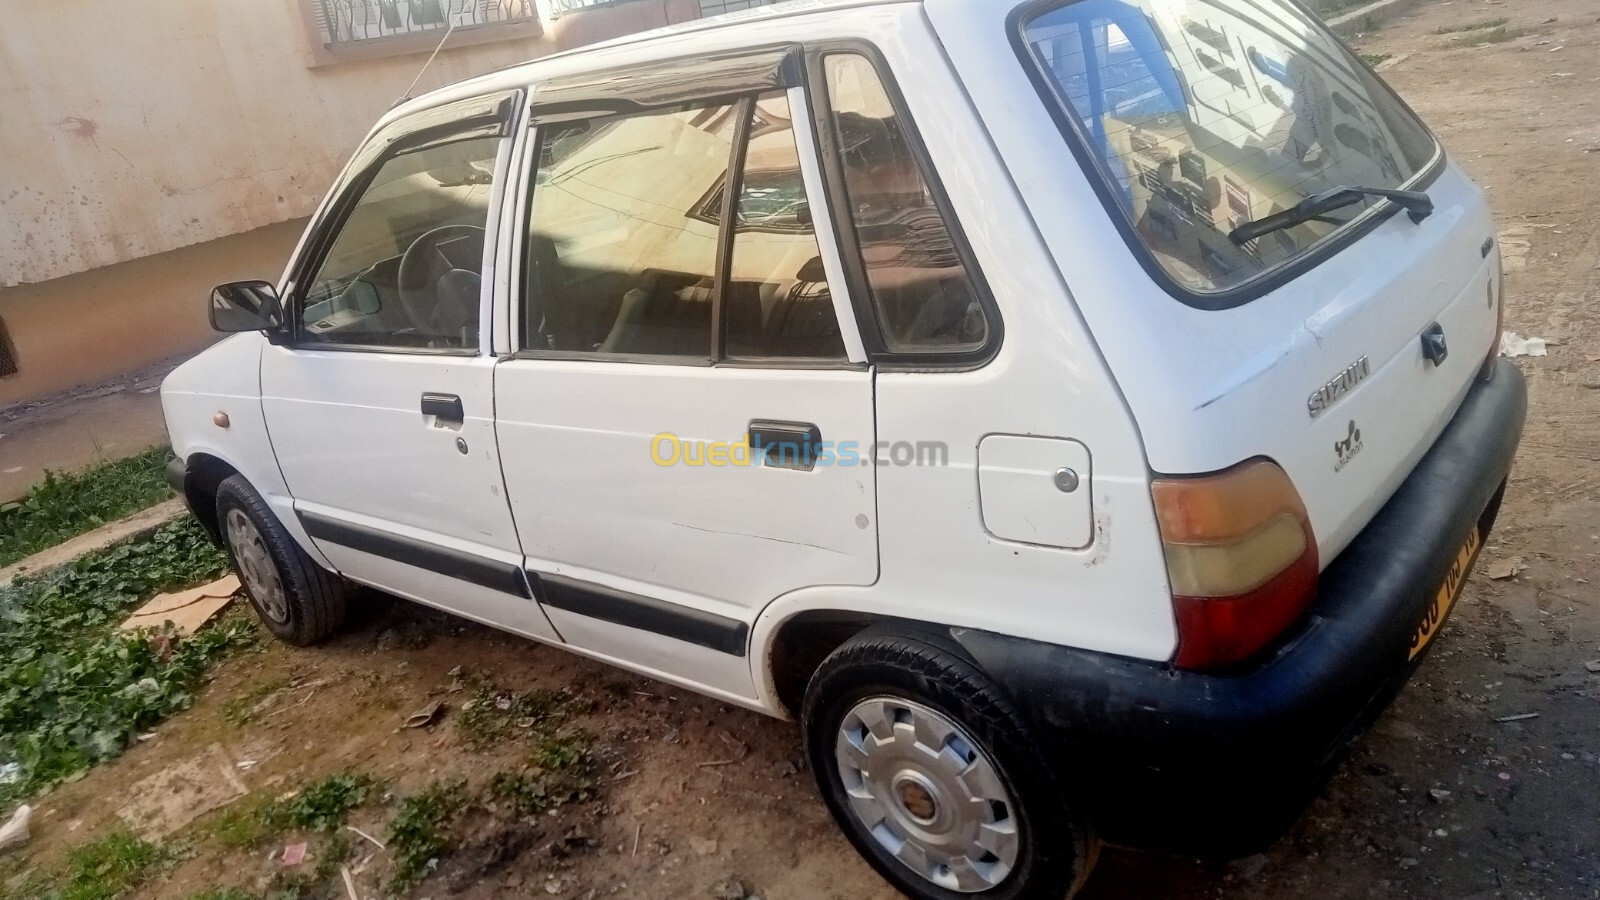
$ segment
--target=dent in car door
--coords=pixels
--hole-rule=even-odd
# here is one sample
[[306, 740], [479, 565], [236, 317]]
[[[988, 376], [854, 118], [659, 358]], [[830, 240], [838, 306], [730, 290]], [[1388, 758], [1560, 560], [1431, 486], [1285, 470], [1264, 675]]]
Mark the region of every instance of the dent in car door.
[[[538, 182], [531, 192], [520, 354], [496, 367], [497, 425], [513, 512], [545, 610], [569, 643], [640, 669], [740, 697], [755, 696], [746, 652], [748, 627], [768, 601], [809, 585], [870, 585], [877, 573], [872, 376], [837, 284], [837, 253], [816, 235], [828, 232], [813, 158], [802, 92], [779, 87], [740, 98], [541, 126]], [[751, 440], [782, 443], [763, 466]]]

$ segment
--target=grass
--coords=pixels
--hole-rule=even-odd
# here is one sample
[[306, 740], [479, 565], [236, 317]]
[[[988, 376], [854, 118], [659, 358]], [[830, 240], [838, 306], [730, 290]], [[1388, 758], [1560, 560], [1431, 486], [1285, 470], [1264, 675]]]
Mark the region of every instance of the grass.
[[1504, 43], [1529, 34], [1533, 30], [1528, 28], [1502, 26], [1486, 30], [1473, 32], [1459, 36], [1454, 40], [1459, 46], [1470, 46]]
[[283, 840], [286, 832], [311, 832], [309, 855], [316, 865], [275, 871], [262, 895], [237, 888], [217, 888], [192, 896], [189, 900], [306, 900], [344, 895], [336, 885], [340, 865], [350, 857], [353, 843], [343, 829], [350, 813], [371, 798], [379, 783], [365, 774], [346, 772], [325, 777], [290, 796], [275, 801], [262, 797], [234, 805], [210, 820], [204, 829], [225, 849], [252, 851]]
[[97, 763], [119, 756], [136, 734], [192, 704], [194, 687], [221, 655], [254, 639], [255, 627], [244, 619], [229, 620], [184, 639], [150, 631], [128, 634], [117, 627], [136, 604], [161, 590], [200, 583], [223, 573], [228, 563], [197, 522], [188, 518], [159, 529], [150, 537], [97, 552], [36, 579], [21, 579], [0, 589], [0, 764], [20, 763], [20, 780], [0, 786], [0, 813], [15, 801], [80, 774]]
[[316, 864], [288, 869], [277, 869], [268, 880], [263, 893], [257, 893], [237, 887], [213, 888], [189, 895], [188, 900], [328, 900], [332, 898], [343, 898], [347, 895], [338, 883], [340, 865], [350, 858], [352, 845], [348, 837], [341, 833], [334, 833], [314, 841], [308, 851], [308, 856]]
[[348, 837], [342, 833], [335, 833], [313, 845], [309, 852], [316, 865], [311, 867], [277, 871], [269, 882], [265, 900], [310, 900], [314, 898], [345, 897], [344, 891], [333, 886], [339, 875], [339, 867], [350, 855], [352, 847]]
[[374, 785], [373, 780], [365, 775], [344, 773], [330, 776], [296, 793], [293, 797], [276, 804], [269, 816], [283, 828], [325, 832], [334, 832], [343, 826], [349, 813], [365, 801]]
[[1393, 57], [1393, 54], [1385, 53], [1359, 53], [1358, 56], [1370, 66], [1375, 67]]
[[240, 802], [229, 807], [212, 820], [209, 829], [221, 844], [228, 849], [253, 849], [263, 845], [278, 832], [274, 816], [275, 803], [269, 798], [261, 797], [249, 802]]
[[15, 893], [8, 895], [21, 900], [114, 900], [146, 883], [156, 872], [174, 860], [176, 855], [173, 850], [144, 840], [126, 830], [118, 830], [71, 850], [66, 867], [53, 877], [35, 876], [16, 888]]
[[231, 698], [225, 702], [223, 710], [224, 721], [236, 728], [242, 728], [254, 722], [261, 712], [261, 706], [267, 698], [287, 685], [287, 681], [281, 678], [268, 678], [255, 685], [243, 696]]
[[172, 851], [142, 839], [128, 831], [115, 831], [70, 852], [68, 873], [60, 897], [64, 900], [108, 900], [142, 884], [157, 869], [172, 860]]
[[464, 782], [440, 782], [419, 793], [404, 799], [388, 830], [387, 845], [395, 866], [388, 888], [391, 893], [402, 893], [418, 883], [430, 873], [435, 862], [454, 847], [448, 831], [468, 803]]
[[534, 749], [530, 758], [530, 768], [515, 773], [499, 772], [489, 781], [489, 794], [519, 816], [534, 816], [552, 808], [589, 799], [593, 784], [591, 780], [587, 738], [580, 735], [561, 737], [545, 736]]
[[366, 775], [346, 772], [329, 776], [281, 800], [261, 798], [231, 806], [211, 820], [208, 829], [221, 845], [230, 849], [255, 849], [288, 830], [336, 833], [345, 823], [350, 813], [368, 800], [379, 783]]
[[491, 683], [481, 682], [457, 718], [457, 726], [465, 742], [472, 748], [481, 749], [504, 742], [517, 733], [556, 727], [565, 720], [568, 697], [559, 691], [537, 690], [520, 694], [499, 689]]
[[130, 458], [105, 463], [76, 474], [49, 473], [20, 500], [0, 504], [0, 566], [5, 566], [98, 527], [154, 505], [173, 496], [165, 478], [165, 466], [171, 452], [165, 447], [156, 447]]
[[1496, 29], [1507, 25], [1510, 21], [1508, 17], [1500, 17], [1469, 23], [1441, 26], [1435, 30], [1435, 34], [1444, 35]]

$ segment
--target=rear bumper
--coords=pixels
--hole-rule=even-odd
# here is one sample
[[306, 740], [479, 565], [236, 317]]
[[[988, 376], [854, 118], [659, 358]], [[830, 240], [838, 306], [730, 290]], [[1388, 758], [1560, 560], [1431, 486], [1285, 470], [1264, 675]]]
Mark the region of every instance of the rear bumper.
[[1520, 371], [1502, 359], [1492, 380], [1475, 384], [1455, 418], [1401, 487], [1354, 542], [1322, 573], [1316, 604], [1268, 658], [1239, 673], [1209, 674], [976, 631], [956, 630], [954, 636], [1008, 693], [1065, 769], [1090, 775], [1079, 785], [1107, 840], [1191, 852], [1238, 854], [1252, 851], [1277, 836], [1297, 815], [1339, 754], [1384, 708], [1415, 666], [1409, 659], [1413, 635], [1472, 528], [1492, 526], [1526, 417], [1526, 387]]

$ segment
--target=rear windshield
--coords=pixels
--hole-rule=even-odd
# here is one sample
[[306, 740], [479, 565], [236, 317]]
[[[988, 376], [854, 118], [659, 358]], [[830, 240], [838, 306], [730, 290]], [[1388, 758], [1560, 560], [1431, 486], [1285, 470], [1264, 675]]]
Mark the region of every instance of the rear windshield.
[[1289, 208], [1307, 197], [1338, 186], [1402, 188], [1426, 169], [1438, 151], [1434, 139], [1401, 102], [1331, 34], [1287, 0], [1079, 0], [1052, 8], [1025, 21], [1024, 34], [1030, 53], [1087, 145], [1121, 212], [1162, 268], [1186, 291], [1204, 294], [1230, 290], [1311, 250], [1381, 200], [1350, 206], [1326, 217], [1237, 246], [1227, 235], [1240, 224]]

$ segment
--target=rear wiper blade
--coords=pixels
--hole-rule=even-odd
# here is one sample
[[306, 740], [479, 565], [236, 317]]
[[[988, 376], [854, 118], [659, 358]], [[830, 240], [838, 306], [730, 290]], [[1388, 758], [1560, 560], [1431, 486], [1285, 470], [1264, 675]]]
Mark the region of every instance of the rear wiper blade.
[[1412, 221], [1419, 224], [1434, 212], [1434, 205], [1427, 193], [1354, 186], [1340, 186], [1307, 198], [1292, 208], [1245, 223], [1232, 231], [1228, 236], [1235, 244], [1243, 245], [1264, 235], [1322, 217], [1329, 213], [1360, 202], [1369, 196], [1392, 200], [1407, 210]]

